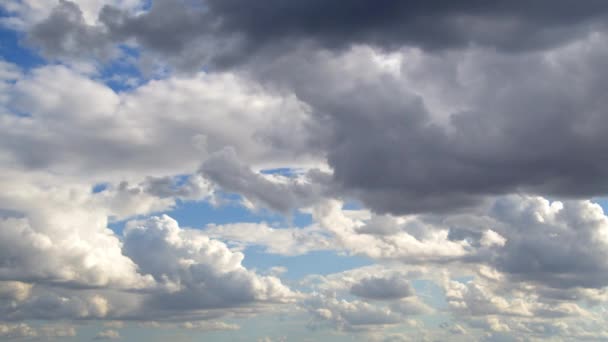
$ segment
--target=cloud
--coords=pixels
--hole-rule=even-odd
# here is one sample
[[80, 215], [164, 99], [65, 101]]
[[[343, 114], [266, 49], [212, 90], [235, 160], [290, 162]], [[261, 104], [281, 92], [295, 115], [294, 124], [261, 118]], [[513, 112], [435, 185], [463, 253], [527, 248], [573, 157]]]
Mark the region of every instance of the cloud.
[[[576, 6], [561, 0], [429, 3], [356, 0], [341, 4], [315, 0], [248, 2], [240, 0], [171, 1], [107, 0], [58, 1], [46, 7], [33, 0], [4, 0], [0, 24], [13, 30], [25, 50], [43, 56], [41, 67], [0, 61], [0, 334], [3, 339], [69, 337], [77, 333], [71, 325], [38, 326], [48, 321], [135, 321], [147, 326], [212, 331], [230, 331], [249, 326], [238, 321], [272, 311], [282, 320], [299, 319], [308, 312], [310, 329], [329, 328], [375, 340], [419, 339], [424, 340], [607, 340], [608, 266], [608, 219], [601, 206], [591, 201], [608, 193], [606, 153], [608, 54], [606, 42], [608, 4], [592, 0]], [[213, 215], [199, 229], [185, 228], [163, 213], [202, 202], [218, 205], [224, 192], [234, 194], [257, 220], [266, 209], [288, 220], [294, 212], [310, 214], [313, 222], [304, 228], [229, 220], [215, 225]], [[305, 260], [309, 251], [336, 251], [347, 263], [326, 265], [347, 268], [351, 261], [378, 264], [337, 273], [281, 281], [283, 255]], [[247, 259], [243, 253], [250, 245], [274, 256]], [[119, 337], [116, 323], [104, 327], [98, 337]], [[277, 168], [296, 170], [285, 174], [264, 171]], [[129, 87], [109, 87], [116, 79]], [[444, 322], [439, 328], [421, 322]]]
[[137, 265], [123, 255], [121, 242], [113, 232], [107, 228], [107, 213], [101, 208], [95, 209], [87, 199], [87, 195], [66, 189], [44, 192], [34, 187], [14, 180], [8, 181], [2, 179], [5, 191], [0, 197], [0, 206], [14, 210], [20, 216], [0, 218], [0, 277], [7, 280], [90, 287], [107, 286], [117, 288], [137, 289], [149, 286], [152, 281], [151, 277], [138, 273]]
[[187, 329], [199, 331], [229, 331], [238, 330], [241, 328], [237, 325], [219, 321], [197, 321], [195, 322], [185, 322], [181, 324], [181, 327]]
[[507, 197], [496, 202], [491, 210], [500, 233], [507, 241], [496, 257], [495, 264], [498, 269], [509, 274], [516, 279], [536, 281], [558, 288], [581, 287], [605, 287], [608, 281], [604, 276], [606, 267], [605, 256], [608, 249], [608, 221], [600, 205], [587, 201], [550, 202], [542, 198], [527, 198]]
[[14, 281], [0, 281], [0, 300], [6, 299], [11, 300], [22, 301], [28, 298], [31, 292], [32, 284], [30, 284]]
[[396, 274], [386, 278], [373, 276], [362, 279], [351, 287], [350, 292], [356, 296], [371, 299], [385, 300], [396, 299], [412, 296], [414, 293], [407, 279]]
[[125, 10], [133, 11], [141, 8], [143, 3], [139, 0], [76, 0], [72, 2], [67, 2], [55, 1], [54, 6], [43, 5], [39, 2], [35, 0], [8, 0], [0, 4], [0, 8], [3, 8], [10, 16], [3, 17], [0, 23], [17, 30], [26, 30], [49, 17], [53, 11], [62, 6], [78, 6], [83, 18], [83, 22], [92, 26], [96, 22], [100, 11], [104, 6], [109, 5]]
[[306, 301], [305, 305], [315, 322], [320, 323], [328, 322], [338, 330], [364, 330], [376, 327], [376, 328], [388, 325], [393, 325], [402, 322], [403, 318], [397, 313], [392, 312], [390, 309], [376, 306], [360, 301], [353, 301], [339, 300], [335, 298], [330, 298], [319, 296], [310, 298]]
[[114, 330], [105, 330], [100, 332], [99, 332], [94, 339], [97, 340], [114, 340], [121, 339], [120, 333], [118, 331]]
[[[264, 82], [292, 91], [310, 107], [315, 120], [324, 125], [312, 128], [327, 156], [328, 165], [333, 169], [334, 183], [347, 196], [359, 198], [368, 207], [378, 212], [396, 214], [449, 211], [456, 209], [470, 209], [492, 196], [517, 192], [555, 196], [581, 197], [605, 194], [602, 177], [604, 166], [600, 146], [604, 145], [600, 127], [606, 126], [600, 114], [603, 97], [598, 93], [604, 78], [589, 70], [602, 70], [607, 50], [602, 43], [604, 33], [594, 33], [568, 45], [541, 52], [507, 55], [480, 48], [452, 51], [440, 55], [409, 48], [389, 54], [362, 45], [338, 54], [306, 49], [292, 51], [275, 63], [254, 63], [249, 71]], [[573, 92], [569, 84], [570, 79], [576, 79], [581, 91]], [[547, 132], [540, 137], [538, 131]]]
[[76, 328], [71, 326], [59, 325], [47, 325], [40, 328], [41, 334], [46, 337], [52, 338], [69, 337], [75, 337], [77, 334]]
[[42, 338], [51, 339], [63, 337], [73, 337], [77, 335], [75, 327], [64, 325], [44, 325], [38, 328], [34, 328], [25, 323], [11, 324], [6, 324], [0, 323], [0, 337], [7, 340], [17, 340]]
[[37, 336], [37, 332], [27, 325], [23, 323], [17, 324], [10, 324], [8, 325], [4, 324], [0, 324], [0, 337], [8, 339], [13, 339], [22, 338], [33, 337]]
[[[384, 49], [397, 49], [403, 46], [419, 46], [432, 51], [476, 45], [487, 46], [506, 51], [525, 51], [563, 44], [601, 26], [608, 10], [604, 3], [593, 1], [573, 10], [568, 2], [543, 1], [533, 6], [523, 2], [504, 2], [492, 5], [479, 2], [463, 4], [429, 4], [421, 2], [396, 3], [361, 0], [343, 4], [328, 4], [322, 1], [294, 1], [287, 5], [273, 1], [254, 5], [240, 0], [220, 1], [206, 1], [204, 6], [183, 2], [156, 0], [147, 11], [135, 13], [129, 8], [105, 7], [100, 11], [98, 22], [88, 22], [75, 3], [64, 1], [45, 19], [33, 26], [29, 36], [50, 55], [62, 53], [69, 56], [86, 52], [92, 54], [84, 46], [77, 51], [73, 51], [74, 41], [96, 42], [95, 48], [110, 44], [116, 44], [130, 40], [183, 68], [195, 68], [204, 65], [232, 65], [247, 59], [252, 55], [277, 55], [305, 42], [319, 47], [336, 50], [346, 49], [354, 45], [369, 45]], [[435, 28], [430, 32], [427, 28], [429, 23]], [[92, 36], [96, 38], [88, 41], [83, 38]]]
[[382, 260], [406, 260], [420, 262], [444, 261], [460, 259], [474, 251], [467, 241], [452, 241], [448, 239], [449, 231], [444, 227], [435, 227], [427, 226], [427, 229], [412, 232], [404, 231], [389, 236], [359, 233], [357, 229], [365, 225], [365, 220], [348, 217], [348, 211], [342, 210], [342, 203], [337, 201], [324, 201], [314, 207], [313, 218], [318, 221], [320, 226], [334, 234], [337, 245], [353, 254], [359, 254]]
[[[276, 277], [258, 275], [242, 266], [243, 253], [230, 251], [226, 245], [219, 241], [210, 239], [200, 231], [180, 228], [175, 220], [164, 215], [160, 217], [153, 217], [143, 221], [130, 221], [124, 232], [124, 251], [139, 267], [141, 271], [152, 276], [165, 290], [146, 299], [146, 307], [158, 310], [183, 311], [241, 306], [258, 302], [280, 303], [294, 300], [294, 293], [290, 290]], [[149, 253], [153, 250], [154, 254]]]
[[330, 250], [335, 248], [330, 237], [324, 231], [317, 227], [313, 226], [302, 228], [274, 228], [270, 227], [265, 224], [241, 223], [235, 223], [223, 225], [208, 225], [203, 232], [211, 237], [223, 240], [234, 246], [264, 246], [266, 253], [285, 255], [289, 256], [298, 255], [304, 255], [313, 251], [326, 250]]
[[111, 42], [106, 39], [104, 30], [100, 27], [96, 27], [91, 25], [87, 25], [83, 13], [78, 4], [68, 1], [60, 0], [58, 5], [51, 12], [48, 17], [41, 22], [33, 26], [28, 36], [31, 43], [40, 47], [48, 56], [55, 57], [55, 56], [62, 57], [68, 56], [73, 57], [79, 57], [79, 55], [92, 53], [97, 56], [107, 59], [114, 53]]
[[233, 74], [201, 74], [177, 78], [152, 81], [129, 93], [117, 93], [104, 84], [63, 66], [43, 66], [7, 83], [8, 102], [0, 111], [8, 114], [0, 124], [0, 130], [5, 137], [0, 144], [6, 162], [2, 164], [3, 169], [36, 170], [51, 170], [63, 178], [73, 177], [101, 182], [141, 181], [147, 176], [159, 178], [193, 173], [210, 152], [219, 151], [231, 145], [242, 160], [257, 167], [261, 165], [281, 165], [285, 162], [299, 164], [292, 159], [299, 154], [302, 158], [300, 164], [310, 164], [320, 160], [306, 148], [307, 136], [304, 126], [308, 120], [307, 106], [292, 96], [266, 90], [257, 83]]
[[327, 187], [320, 183], [329, 176], [315, 171], [304, 177], [287, 178], [278, 176], [268, 177], [254, 172], [245, 164], [239, 160], [233, 148], [226, 148], [210, 155], [201, 166], [200, 171], [203, 176], [218, 185], [224, 190], [243, 195], [248, 201], [277, 211], [283, 214], [288, 214], [294, 209], [311, 206], [322, 198]]

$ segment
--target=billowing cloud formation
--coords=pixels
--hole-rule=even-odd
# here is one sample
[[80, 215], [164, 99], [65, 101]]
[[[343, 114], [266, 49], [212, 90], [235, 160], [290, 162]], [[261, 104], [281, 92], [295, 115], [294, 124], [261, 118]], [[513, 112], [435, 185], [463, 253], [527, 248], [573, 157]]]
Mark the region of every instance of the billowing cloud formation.
[[[23, 116], [5, 116], [0, 129], [7, 138], [2, 140], [4, 158], [28, 169], [50, 169], [80, 177], [88, 174], [94, 177], [112, 177], [100, 181], [131, 179], [142, 173], [148, 176], [165, 176], [194, 171], [209, 150], [213, 152], [232, 145], [246, 161], [271, 164], [283, 158], [293, 157], [294, 150], [300, 149], [304, 158], [307, 152], [299, 147], [307, 138], [300, 133], [307, 119], [306, 106], [293, 97], [283, 97], [278, 94], [267, 93], [257, 85], [231, 74], [219, 75], [202, 74], [182, 79], [152, 81], [133, 93], [119, 94], [103, 84], [65, 67], [53, 66], [39, 68], [26, 75], [15, 74], [14, 68], [7, 64], [7, 76], [17, 80], [5, 85], [9, 96], [5, 111], [28, 114]], [[122, 168], [117, 169], [116, 160], [121, 160]], [[290, 113], [289, 119], [283, 118], [283, 113]]]
[[[151, 307], [172, 310], [188, 310], [236, 306], [257, 301], [280, 302], [289, 301], [294, 294], [276, 278], [259, 276], [243, 267], [241, 263], [244, 256], [238, 252], [231, 252], [223, 243], [210, 239], [198, 231], [180, 229], [176, 221], [167, 216], [151, 218], [143, 222], [134, 221], [129, 223], [125, 231], [125, 254], [137, 263], [142, 272], [152, 275], [167, 291], [149, 299]], [[154, 254], [150, 255], [152, 249]]]
[[48, 283], [71, 284], [77, 286], [108, 286], [133, 289], [147, 287], [153, 279], [138, 273], [136, 264], [122, 254], [121, 242], [107, 227], [107, 213], [102, 210], [95, 211], [92, 203], [87, 203], [86, 194], [59, 190], [42, 194], [34, 187], [5, 179], [2, 183], [5, 190], [0, 197], [0, 201], [5, 209], [13, 210], [13, 214], [0, 218], [0, 277], [5, 280], [34, 281]]
[[[441, 211], [474, 205], [491, 195], [522, 191], [560, 196], [591, 196], [605, 193], [603, 148], [605, 144], [602, 129], [607, 124], [600, 114], [604, 98], [599, 91], [606, 80], [601, 74], [606, 54], [604, 34], [592, 34], [584, 39], [554, 50], [506, 57], [491, 51], [473, 48], [469, 50], [435, 55], [412, 49], [390, 55], [360, 47], [339, 55], [298, 51], [276, 63], [256, 65], [255, 72], [271, 82], [293, 90], [300, 99], [310, 105], [313, 112], [325, 126], [315, 134], [325, 138], [328, 161], [333, 170], [335, 182], [348, 193], [361, 198], [366, 205], [380, 212], [402, 213], [426, 211]], [[442, 70], [442, 76], [435, 76], [434, 70]], [[570, 87], [576, 79], [577, 89]]]

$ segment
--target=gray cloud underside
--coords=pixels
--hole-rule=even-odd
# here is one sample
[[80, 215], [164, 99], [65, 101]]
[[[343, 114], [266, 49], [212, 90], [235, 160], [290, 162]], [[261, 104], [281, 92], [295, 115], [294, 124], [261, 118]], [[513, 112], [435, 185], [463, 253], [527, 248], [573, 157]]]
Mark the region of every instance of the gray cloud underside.
[[[357, 1], [341, 6], [318, 2], [295, 2], [280, 6], [272, 2], [247, 6], [238, 1], [211, 1], [193, 11], [181, 4], [159, 1], [147, 12], [135, 16], [107, 7], [101, 11], [99, 26], [86, 25], [75, 4], [63, 1], [48, 19], [31, 29], [29, 37], [42, 46], [63, 47], [62, 33], [69, 42], [99, 40], [98, 47], [132, 37], [149, 49], [170, 52], [169, 62], [182, 55], [197, 56], [192, 49], [210, 53], [230, 44], [232, 38], [223, 40], [226, 32], [251, 46], [265, 41], [279, 47], [283, 35], [296, 42], [292, 48], [263, 52], [240, 66], [239, 70], [265, 85], [294, 95], [310, 109], [311, 121], [303, 127], [307, 140], [289, 146], [326, 158], [334, 173], [333, 191], [361, 199], [366, 205], [379, 212], [399, 213], [441, 211], [475, 206], [487, 196], [523, 192], [553, 196], [594, 196], [608, 193], [605, 128], [608, 123], [604, 114], [607, 52], [600, 26], [566, 39], [570, 34], [601, 20], [605, 14], [605, 2], [593, 1], [575, 9], [564, 3], [551, 2], [552, 11], [546, 11], [542, 3], [529, 6], [516, 2], [431, 5], [414, 2], [376, 2]], [[389, 73], [370, 60], [382, 53], [357, 48], [329, 52], [303, 41], [341, 41], [341, 45], [366, 44], [376, 45], [374, 37], [384, 37], [400, 49], [407, 44], [410, 30], [416, 46], [438, 45], [465, 48], [441, 52], [395, 49], [402, 56], [395, 71]], [[468, 47], [467, 43], [477, 41], [475, 32], [465, 32], [435, 24], [443, 22], [462, 23], [463, 30], [475, 30], [492, 35], [487, 41], [506, 49], [500, 38], [508, 37], [522, 44], [544, 30], [569, 33], [554, 33], [563, 44], [531, 44], [543, 49], [505, 55], [485, 48]], [[440, 35], [457, 35], [451, 39], [431, 39], [408, 27], [418, 17], [434, 23]], [[448, 112], [438, 114], [437, 103]], [[202, 40], [208, 42], [200, 46], [191, 42]], [[499, 24], [507, 33], [492, 27]], [[59, 30], [68, 23], [75, 26]], [[76, 43], [65, 48], [82, 46]]]
[[521, 51], [559, 45], [603, 25], [608, 9], [606, 2], [593, 0], [574, 7], [569, 1], [537, 1], [532, 4], [525, 1], [500, 1], [491, 3], [482, 1], [429, 3], [424, 1], [381, 1], [359, 0], [342, 3], [297, 0], [287, 3], [277, 0], [254, 3], [241, 0], [180, 2], [156, 0], [147, 12], [136, 15], [109, 5], [102, 9], [99, 16], [100, 27], [87, 26], [77, 6], [64, 0], [48, 19], [34, 27], [31, 37], [52, 55], [76, 53], [75, 49], [104, 49], [105, 44], [133, 39], [147, 48], [171, 57], [179, 56], [183, 65], [194, 64], [204, 56], [215, 64], [228, 65], [243, 61], [253, 54], [269, 50], [275, 52], [306, 40], [324, 48], [343, 49], [355, 44], [366, 44], [388, 49], [393, 49], [406, 45], [421, 46], [432, 50], [463, 47], [472, 44], [495, 47], [507, 51]]

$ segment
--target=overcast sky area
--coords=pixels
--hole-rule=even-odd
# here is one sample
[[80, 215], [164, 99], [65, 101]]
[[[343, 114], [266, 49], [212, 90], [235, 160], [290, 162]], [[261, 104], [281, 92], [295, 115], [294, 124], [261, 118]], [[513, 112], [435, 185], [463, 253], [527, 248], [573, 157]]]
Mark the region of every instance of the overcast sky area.
[[466, 1], [380, 0], [0, 0], [0, 341], [282, 341], [494, 341], [608, 341], [608, 76], [608, 0], [470, 0]]

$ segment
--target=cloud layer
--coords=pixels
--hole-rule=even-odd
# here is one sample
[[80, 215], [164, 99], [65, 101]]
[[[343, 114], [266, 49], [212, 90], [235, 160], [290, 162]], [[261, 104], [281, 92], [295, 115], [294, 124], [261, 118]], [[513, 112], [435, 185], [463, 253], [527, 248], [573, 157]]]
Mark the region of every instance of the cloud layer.
[[[421, 1], [252, 1], [232, 0], [168, 1], [61, 0], [46, 6], [32, 0], [7, 0], [0, 5], [0, 32], [18, 53], [0, 53], [0, 339], [71, 338], [84, 332], [92, 339], [129, 339], [128, 328], [192, 334], [243, 334], [249, 339], [288, 339], [304, 331], [317, 340], [345, 337], [374, 341], [426, 340], [535, 341], [608, 340], [608, 219], [602, 206], [608, 189], [606, 90], [608, 83], [607, 2], [592, 0], [579, 4], [566, 1], [479, 1], [432, 3]], [[278, 317], [288, 327], [271, 336], [263, 331], [264, 323]], [[76, 328], [74, 322], [93, 325], [98, 330]]]

